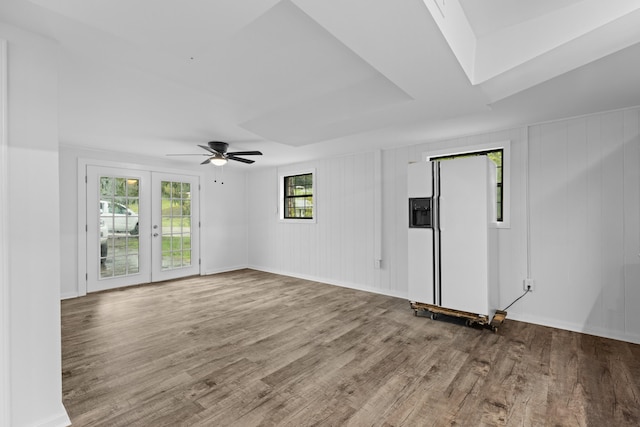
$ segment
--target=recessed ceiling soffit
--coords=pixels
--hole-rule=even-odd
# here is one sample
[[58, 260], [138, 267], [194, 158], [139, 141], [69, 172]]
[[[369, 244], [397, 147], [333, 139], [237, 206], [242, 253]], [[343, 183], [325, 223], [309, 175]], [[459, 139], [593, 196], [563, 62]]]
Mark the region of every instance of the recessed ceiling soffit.
[[471, 83], [482, 87], [492, 101], [496, 101], [640, 42], [640, 2], [632, 0], [615, 0], [604, 2], [600, 0], [542, 0], [534, 2], [527, 0], [502, 0], [482, 3], [482, 10], [476, 0], [423, 0]]

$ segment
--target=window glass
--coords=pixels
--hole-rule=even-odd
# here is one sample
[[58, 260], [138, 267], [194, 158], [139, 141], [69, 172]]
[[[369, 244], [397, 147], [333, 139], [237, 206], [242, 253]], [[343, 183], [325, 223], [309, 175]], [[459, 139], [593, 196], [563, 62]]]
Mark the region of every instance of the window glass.
[[161, 200], [162, 222], [161, 230], [162, 236], [162, 270], [168, 270], [187, 267], [191, 266], [191, 256], [192, 252], [191, 241], [192, 236], [191, 227], [191, 187], [190, 183], [177, 182], [171, 181], [162, 181], [161, 186]]
[[100, 176], [99, 181], [99, 195], [101, 199], [99, 203], [100, 227], [100, 279], [132, 275], [139, 273], [139, 254], [138, 223], [139, 197], [138, 199], [139, 178], [130, 177]]
[[284, 177], [284, 219], [313, 219], [313, 173], [305, 173], [307, 174], [293, 175]]
[[460, 158], [485, 155], [495, 163], [496, 167], [496, 204], [497, 222], [503, 222], [503, 149], [496, 149], [494, 150], [482, 151], [449, 155], [436, 157], [431, 157], [430, 160], [435, 161], [451, 160]]

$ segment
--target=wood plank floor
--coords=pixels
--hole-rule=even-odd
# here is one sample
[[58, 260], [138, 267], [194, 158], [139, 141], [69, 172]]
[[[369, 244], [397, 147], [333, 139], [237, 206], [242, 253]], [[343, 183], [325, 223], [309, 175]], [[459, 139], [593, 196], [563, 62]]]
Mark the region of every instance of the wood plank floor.
[[507, 320], [496, 334], [455, 323], [415, 316], [405, 300], [250, 270], [240, 271], [99, 293], [62, 302], [63, 400], [74, 426], [310, 426], [640, 426], [640, 346], [632, 344]]

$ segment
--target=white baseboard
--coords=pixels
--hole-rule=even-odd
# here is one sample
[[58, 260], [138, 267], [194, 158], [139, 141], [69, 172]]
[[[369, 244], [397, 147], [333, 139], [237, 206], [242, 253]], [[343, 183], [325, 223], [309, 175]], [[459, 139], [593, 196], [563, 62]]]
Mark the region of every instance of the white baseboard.
[[[241, 266], [237, 266], [219, 269], [205, 271], [205, 272], [201, 273], [202, 276], [222, 273], [239, 270], [247, 268], [246, 264]], [[60, 300], [62, 300], [78, 298], [81, 295], [77, 292], [68, 292], [60, 294]], [[136, 285], [131, 285], [134, 286]]]
[[277, 270], [259, 266], [249, 265], [251, 266], [245, 267], [255, 270], [297, 278], [341, 287], [367, 292], [393, 297], [409, 300], [406, 294], [386, 289], [380, 289], [367, 287], [363, 285], [338, 281], [322, 277], [289, 272], [285, 271]]
[[[506, 319], [509, 319], [560, 329], [622, 341], [640, 344], [640, 335], [636, 334], [614, 331], [566, 322], [560, 322], [554, 319], [549, 319], [528, 315], [520, 315], [517, 313], [509, 313]], [[256, 265], [237, 265], [239, 266], [228, 267], [206, 271], [201, 275], [212, 275], [245, 269], [247, 268], [260, 271], [317, 282], [367, 292], [409, 300], [406, 294], [386, 289], [380, 289], [372, 288], [357, 284], [338, 281], [322, 277], [289, 272]], [[61, 300], [75, 298], [79, 297], [77, 293], [67, 293], [61, 295]]]
[[[572, 323], [560, 322], [554, 319], [548, 319], [525, 315], [512, 314], [507, 315], [507, 319], [515, 320], [533, 324], [571, 331], [611, 339], [640, 344], [640, 335], [596, 328]], [[389, 290], [370, 288], [361, 285], [346, 283], [320, 277], [294, 273], [258, 266], [251, 265], [248, 268], [261, 271], [309, 280], [352, 289], [380, 294], [403, 299], [408, 299], [407, 295]]]
[[63, 405], [61, 404], [61, 412], [45, 420], [42, 420], [33, 424], [34, 426], [41, 427], [66, 427], [72, 425], [71, 421]]
[[226, 267], [218, 269], [208, 270], [201, 274], [203, 275], [210, 275], [223, 273], [240, 270], [248, 268], [251, 268], [246, 265], [239, 265], [241, 266]]
[[63, 300], [76, 298], [80, 295], [76, 292], [73, 292], [69, 293], [65, 293], [61, 294], [60, 299]]
[[509, 313], [506, 318], [528, 323], [581, 333], [600, 337], [639, 344], [640, 344], [640, 335], [615, 331], [584, 325], [567, 322], [563, 322], [552, 319], [542, 318], [529, 315], [519, 315], [516, 313]]

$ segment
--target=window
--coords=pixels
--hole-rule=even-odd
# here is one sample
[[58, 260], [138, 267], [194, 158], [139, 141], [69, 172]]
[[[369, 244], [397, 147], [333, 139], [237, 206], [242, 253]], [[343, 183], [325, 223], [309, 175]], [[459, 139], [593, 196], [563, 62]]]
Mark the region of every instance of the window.
[[313, 219], [313, 173], [305, 173], [305, 174], [286, 176], [284, 178], [284, 203], [283, 210], [285, 219]]
[[435, 156], [430, 156], [429, 160], [435, 161], [436, 160], [440, 161], [449, 160], [466, 157], [486, 155], [496, 164], [496, 181], [497, 185], [496, 192], [496, 199], [497, 207], [496, 205], [497, 221], [500, 222], [504, 222], [504, 199], [503, 168], [504, 148], [497, 148], [488, 150], [467, 152], [456, 154], [451, 154]]
[[186, 182], [162, 180], [160, 192], [161, 198], [161, 232], [162, 260], [161, 271], [183, 268], [191, 266], [192, 256], [192, 239], [191, 190], [191, 182]]
[[278, 214], [280, 222], [297, 223], [316, 223], [317, 209], [317, 193], [315, 168], [298, 169], [294, 170], [287, 168], [287, 170], [278, 173], [278, 185], [279, 189], [278, 210]]

